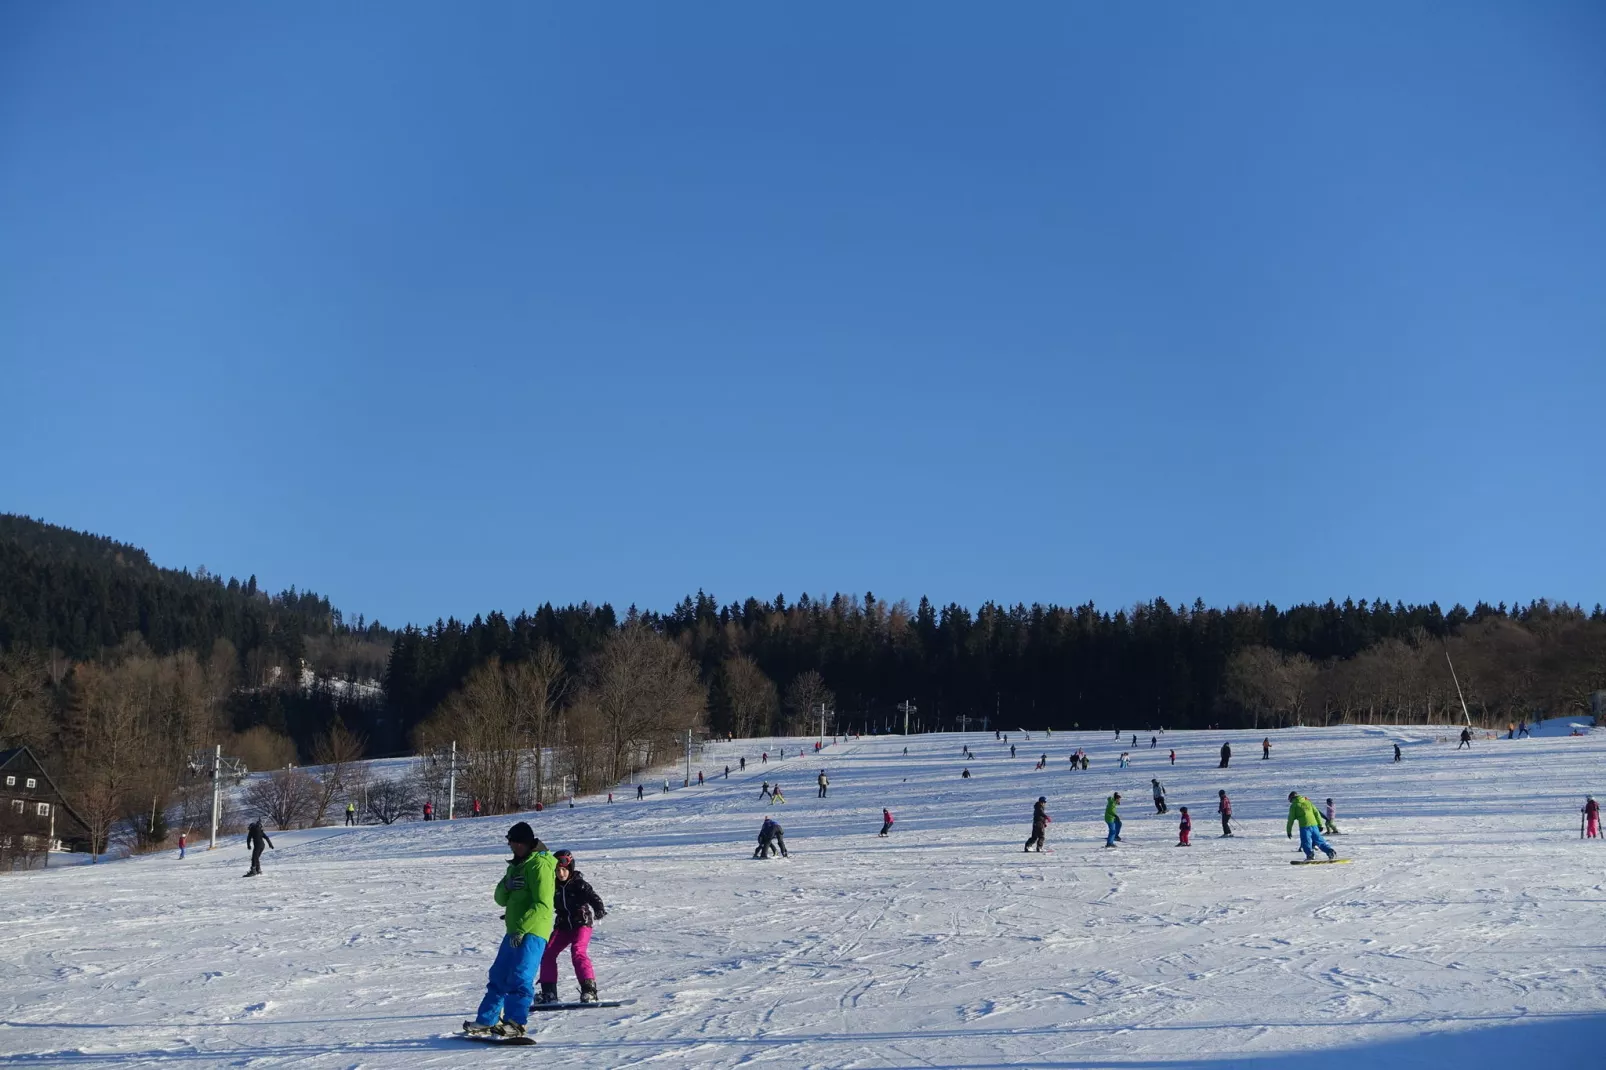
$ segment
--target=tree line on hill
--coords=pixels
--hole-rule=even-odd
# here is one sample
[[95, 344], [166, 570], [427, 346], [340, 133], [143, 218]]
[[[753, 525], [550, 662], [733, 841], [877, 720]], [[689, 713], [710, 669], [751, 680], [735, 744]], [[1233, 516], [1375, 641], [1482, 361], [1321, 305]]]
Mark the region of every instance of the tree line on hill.
[[[722, 604], [702, 591], [664, 613], [585, 604], [391, 630], [358, 617], [350, 623], [322, 597], [293, 589], [270, 596], [254, 582], [159, 568], [138, 548], [19, 517], [0, 516], [0, 746], [29, 743], [93, 820], [137, 838], [157, 836], [168, 805], [193, 795], [195, 756], [219, 742], [256, 770], [353, 755], [420, 754], [416, 772], [372, 813], [392, 820], [444, 795], [444, 754], [458, 743], [458, 790], [496, 812], [615, 785], [683, 748], [687, 734], [810, 734], [821, 725], [847, 732], [901, 729], [906, 700], [917, 727], [1185, 728], [1326, 723], [1459, 721], [1464, 713], [1489, 726], [1545, 714], [1585, 714], [1606, 683], [1606, 612], [1547, 602], [1450, 609], [1366, 601], [1293, 606], [1173, 607], [1162, 598], [1110, 613], [1092, 606], [915, 604], [841, 595]], [[286, 772], [277, 778], [293, 820], [319, 821], [337, 797], [373, 800], [379, 787]]]

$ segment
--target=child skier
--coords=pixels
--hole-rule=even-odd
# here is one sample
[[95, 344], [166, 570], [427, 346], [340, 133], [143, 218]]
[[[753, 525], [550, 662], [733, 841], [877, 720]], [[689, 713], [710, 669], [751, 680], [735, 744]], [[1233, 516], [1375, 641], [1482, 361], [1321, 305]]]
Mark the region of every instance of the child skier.
[[1170, 763], [1173, 767], [1175, 764], [1175, 750], [1173, 749], [1169, 753]]
[[1296, 821], [1300, 830], [1300, 848], [1305, 854], [1307, 862], [1313, 860], [1315, 848], [1319, 847], [1326, 853], [1330, 861], [1336, 858], [1336, 851], [1328, 845], [1322, 835], [1320, 816], [1311, 800], [1291, 791], [1288, 796], [1290, 805], [1286, 826], [1287, 837], [1291, 838]]
[[1187, 807], [1180, 807], [1179, 843], [1175, 846], [1190, 846], [1189, 836], [1191, 831], [1191, 821]]
[[762, 798], [770, 798], [770, 786], [767, 780], [762, 783], [760, 794]]
[[1584, 816], [1587, 838], [1599, 838], [1599, 803], [1590, 795], [1581, 811]]
[[883, 808], [883, 825], [878, 835], [881, 837], [887, 837], [894, 822], [894, 818], [889, 809]]
[[566, 849], [555, 852], [554, 923], [551, 937], [541, 958], [539, 975], [540, 991], [535, 1000], [538, 1004], [559, 1002], [557, 985], [558, 957], [566, 947], [569, 951], [581, 992], [580, 1003], [593, 1003], [598, 1001], [595, 973], [588, 951], [594, 922], [606, 916], [605, 905], [575, 866], [572, 852]]
[[1339, 830], [1336, 828], [1335, 819], [1335, 809], [1333, 801], [1330, 797], [1325, 800], [1325, 807], [1323, 813], [1326, 834], [1330, 835], [1338, 834]]
[[1229, 837], [1233, 835], [1230, 824], [1232, 815], [1231, 801], [1223, 788], [1218, 793], [1218, 813], [1220, 814], [1223, 831], [1222, 836]]
[[489, 973], [487, 988], [475, 1019], [464, 1023], [464, 1032], [471, 1036], [494, 1036], [506, 1039], [524, 1038], [534, 983], [554, 922], [554, 882], [555, 860], [527, 823], [520, 821], [509, 829], [506, 839], [513, 856], [494, 892], [494, 902], [504, 908], [505, 933]]
[[1035, 842], [1038, 853], [1042, 851], [1045, 845], [1046, 827], [1053, 820], [1046, 812], [1046, 797], [1040, 796], [1034, 806], [1032, 818], [1032, 829], [1031, 834], [1025, 844], [1024, 851], [1031, 851]]

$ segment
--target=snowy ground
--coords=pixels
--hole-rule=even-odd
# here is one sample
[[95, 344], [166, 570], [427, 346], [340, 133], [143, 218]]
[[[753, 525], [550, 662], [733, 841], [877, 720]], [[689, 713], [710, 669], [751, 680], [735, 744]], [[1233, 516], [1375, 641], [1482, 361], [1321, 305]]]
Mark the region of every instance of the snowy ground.
[[[1259, 733], [1171, 733], [1119, 771], [1110, 734], [1014, 735], [1020, 758], [987, 734], [868, 738], [827, 747], [822, 756], [755, 764], [762, 743], [712, 746], [702, 762], [707, 775], [747, 753], [748, 771], [696, 788], [527, 815], [550, 846], [568, 846], [611, 909], [592, 944], [604, 997], [636, 997], [633, 1007], [535, 1018], [541, 1048], [493, 1049], [447, 1036], [477, 1003], [500, 930], [490, 890], [501, 873], [507, 818], [283, 833], [251, 881], [242, 845], [16, 876], [0, 880], [0, 1066], [409, 1067], [523, 1065], [549, 1051], [573, 1067], [835, 1067], [1248, 1068], [1606, 1066], [1606, 844], [1578, 839], [1583, 796], [1606, 791], [1606, 732], [1573, 739], [1550, 727], [1539, 740], [1479, 740], [1469, 754], [1420, 727], [1275, 731], [1272, 761], [1259, 760]], [[1342, 866], [1293, 867], [1283, 825], [1290, 789], [1338, 802]], [[793, 858], [752, 861], [761, 781], [779, 776], [790, 801], [778, 810]], [[1153, 814], [1151, 775], [1194, 812], [1196, 847], [1176, 849], [1176, 815]], [[1052, 854], [1022, 854], [1032, 802], [1048, 795]], [[1102, 800], [1122, 790], [1125, 844], [1103, 850]], [[1221, 840], [1213, 806], [1218, 786], [1233, 795], [1241, 834]], [[1069, 773], [1065, 755], [1082, 745], [1093, 755], [1090, 772]], [[875, 837], [883, 804], [898, 816], [891, 838]], [[813, 776], [823, 766], [833, 780], [828, 800], [816, 799]], [[1234, 744], [1232, 769], [1215, 768], [1222, 738]]]

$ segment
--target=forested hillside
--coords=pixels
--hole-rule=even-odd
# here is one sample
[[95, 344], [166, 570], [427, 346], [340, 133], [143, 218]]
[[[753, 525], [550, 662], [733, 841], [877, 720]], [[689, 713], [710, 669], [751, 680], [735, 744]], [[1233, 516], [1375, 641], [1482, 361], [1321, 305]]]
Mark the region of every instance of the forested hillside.
[[359, 616], [349, 622], [325, 597], [292, 588], [271, 596], [255, 582], [159, 567], [139, 548], [16, 516], [0, 516], [0, 745], [30, 744], [102, 831], [122, 824], [136, 839], [161, 836], [151, 817], [195, 775], [193, 756], [218, 743], [256, 769], [366, 754], [431, 753], [458, 743], [461, 787], [499, 811], [550, 797], [563, 783], [598, 789], [684, 745], [686, 730], [745, 735], [812, 731], [823, 709], [837, 728], [858, 732], [902, 727], [901, 702], [912, 704], [911, 726], [924, 730], [971, 726], [1131, 729], [1460, 720], [1467, 714], [1485, 725], [1555, 714], [1586, 716], [1606, 686], [1606, 613], [1565, 604], [1414, 606], [1380, 600], [1293, 606], [1174, 607], [1162, 599], [1108, 612], [1094, 606], [889, 604], [869, 593], [722, 603], [700, 591], [665, 613], [585, 604], [390, 631]]

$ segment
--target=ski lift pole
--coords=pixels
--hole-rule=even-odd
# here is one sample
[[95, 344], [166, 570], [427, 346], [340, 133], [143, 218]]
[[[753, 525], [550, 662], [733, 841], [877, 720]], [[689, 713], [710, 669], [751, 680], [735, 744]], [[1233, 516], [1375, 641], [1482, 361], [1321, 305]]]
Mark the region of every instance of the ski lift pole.
[[215, 746], [214, 762], [212, 780], [213, 785], [209, 850], [215, 849], [219, 821], [220, 793], [221, 744]]
[[451, 746], [449, 772], [448, 807], [448, 821], [453, 820], [455, 816], [455, 783], [456, 761], [456, 741], [452, 740]]
[[1447, 663], [1449, 665], [1453, 680], [1455, 684], [1467, 727], [1471, 727], [1470, 715], [1465, 702], [1454, 667], [1447, 650], [1445, 652]]

